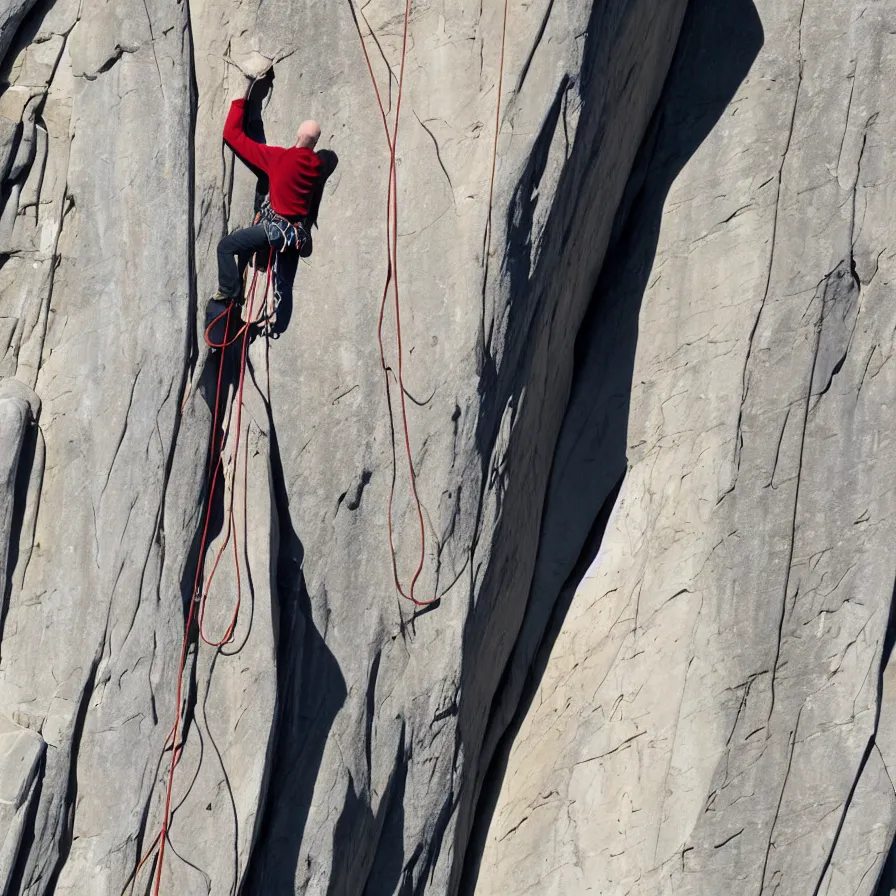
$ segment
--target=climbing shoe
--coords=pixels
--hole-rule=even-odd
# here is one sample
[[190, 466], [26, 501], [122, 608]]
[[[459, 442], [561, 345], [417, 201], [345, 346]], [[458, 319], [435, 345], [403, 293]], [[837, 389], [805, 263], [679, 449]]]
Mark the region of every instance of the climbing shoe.
[[[229, 318], [228, 311], [231, 307], [231, 299], [218, 293], [217, 293], [207, 302], [205, 318], [205, 341], [213, 351], [226, 345]], [[236, 317], [240, 316], [237, 311]]]
[[243, 305], [243, 296], [237, 296], [233, 297], [223, 294], [219, 289], [209, 298], [209, 304], [216, 303], [227, 306], [232, 302], [237, 305]]

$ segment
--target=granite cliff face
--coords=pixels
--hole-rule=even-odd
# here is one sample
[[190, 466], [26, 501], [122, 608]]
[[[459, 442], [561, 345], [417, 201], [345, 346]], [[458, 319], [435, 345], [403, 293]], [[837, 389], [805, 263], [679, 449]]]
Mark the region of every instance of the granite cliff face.
[[549, 658], [538, 661], [519, 724], [502, 754], [503, 778], [484, 843], [477, 893], [674, 893], [889, 894], [896, 880], [885, 866], [894, 835], [893, 594], [896, 569], [893, 541], [892, 333], [891, 146], [896, 113], [891, 89], [895, 5], [806, 3], [694, 3], [631, 189], [638, 192], [603, 270], [588, 324], [583, 331], [577, 381], [558, 443], [531, 600], [543, 605], [567, 573], [556, 569], [558, 550], [574, 557], [569, 508], [606, 503], [580, 571], [555, 609]]
[[[896, 796], [890, 776], [896, 742], [888, 668], [894, 581], [890, 347], [896, 326], [887, 285], [895, 3], [600, 0], [434, 5], [149, 0], [18, 2], [0, 10], [0, 175], [0, 891], [7, 895], [152, 893], [171, 757], [178, 758], [159, 892], [184, 894], [861, 893], [887, 892]], [[301, 117], [316, 117], [338, 162], [324, 193], [313, 250], [278, 316], [277, 338], [251, 341], [241, 404], [233, 364], [223, 366], [227, 408], [212, 414], [220, 358], [201, 338], [218, 238], [252, 219], [255, 179], [220, 143], [229, 93], [259, 56], [275, 63], [274, 86], [257, 111], [269, 143], [290, 143]], [[400, 96], [396, 159], [403, 386], [425, 536], [416, 607], [395, 592], [386, 519], [392, 490], [398, 580], [408, 589], [421, 545], [404, 449], [395, 307], [388, 298], [384, 326], [389, 403], [376, 333], [386, 271], [390, 146]], [[223, 637], [241, 596], [232, 638], [215, 648], [189, 627], [180, 704], [179, 663], [197, 563], [207, 572], [226, 545], [201, 622], [209, 642]], [[208, 551], [200, 555], [211, 433], [222, 440], [223, 478]], [[386, 115], [383, 121], [363, 52], [366, 45]]]

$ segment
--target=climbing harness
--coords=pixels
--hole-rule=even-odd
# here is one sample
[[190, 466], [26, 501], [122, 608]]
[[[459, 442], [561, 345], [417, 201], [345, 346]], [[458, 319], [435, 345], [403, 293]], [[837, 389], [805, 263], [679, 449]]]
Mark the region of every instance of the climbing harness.
[[283, 246], [277, 252], [282, 253], [289, 249], [295, 249], [301, 257], [307, 257], [310, 253], [311, 238], [304, 220], [291, 220], [275, 212], [271, 206], [269, 198], [265, 198], [259, 212], [259, 216], [271, 246], [281, 236], [283, 240]]
[[[268, 338], [278, 338], [273, 328], [277, 312], [282, 301], [285, 279], [280, 270], [281, 258], [286, 251], [296, 252], [301, 259], [310, 255], [312, 250], [312, 239], [307, 221], [303, 219], [291, 220], [275, 212], [271, 206], [269, 197], [265, 197], [254, 219], [253, 224], [261, 224], [264, 228], [270, 247], [267, 259], [263, 259], [263, 253], [256, 254], [256, 269], [273, 267], [271, 301], [265, 299], [263, 306], [258, 309], [258, 316], [252, 323], [260, 327]], [[273, 247], [282, 241], [278, 249]]]

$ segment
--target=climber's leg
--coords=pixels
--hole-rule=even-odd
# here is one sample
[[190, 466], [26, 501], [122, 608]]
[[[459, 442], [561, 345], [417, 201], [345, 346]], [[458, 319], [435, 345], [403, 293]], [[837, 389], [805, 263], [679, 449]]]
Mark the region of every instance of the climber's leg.
[[229, 299], [238, 301], [242, 299], [242, 276], [246, 266], [256, 252], [269, 246], [264, 226], [256, 225], [235, 231], [219, 241], [217, 252], [218, 260], [218, 298]]
[[278, 263], [276, 267], [276, 275], [277, 281], [276, 286], [281, 298], [291, 298], [293, 285], [295, 278], [300, 257], [298, 252], [293, 249], [282, 252], [278, 257]]

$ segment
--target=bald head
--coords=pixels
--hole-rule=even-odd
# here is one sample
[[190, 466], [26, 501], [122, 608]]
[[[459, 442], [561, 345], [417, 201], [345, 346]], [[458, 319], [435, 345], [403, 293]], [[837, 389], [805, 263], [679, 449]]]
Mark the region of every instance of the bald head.
[[320, 127], [316, 121], [310, 120], [306, 120], [300, 125], [297, 136], [296, 146], [300, 148], [308, 148], [313, 149], [316, 145], [320, 137], [321, 131]]

